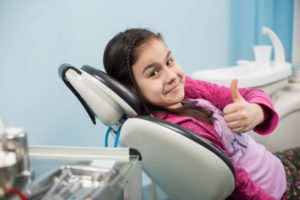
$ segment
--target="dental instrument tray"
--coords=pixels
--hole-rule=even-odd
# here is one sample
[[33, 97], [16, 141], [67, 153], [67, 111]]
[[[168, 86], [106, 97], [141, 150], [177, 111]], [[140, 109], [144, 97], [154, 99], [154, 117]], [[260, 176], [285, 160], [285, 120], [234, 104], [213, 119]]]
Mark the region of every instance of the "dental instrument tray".
[[108, 199], [104, 197], [111, 198], [113, 193], [113, 195], [119, 195], [114, 193], [114, 184], [114, 180], [122, 170], [122, 166], [115, 166], [114, 168], [100, 167], [87, 166], [83, 165], [66, 165], [61, 167], [50, 173], [37, 182], [27, 191], [30, 200], [63, 199], [69, 200], [74, 199], [82, 200], [80, 199], [99, 199], [100, 195], [102, 199]]

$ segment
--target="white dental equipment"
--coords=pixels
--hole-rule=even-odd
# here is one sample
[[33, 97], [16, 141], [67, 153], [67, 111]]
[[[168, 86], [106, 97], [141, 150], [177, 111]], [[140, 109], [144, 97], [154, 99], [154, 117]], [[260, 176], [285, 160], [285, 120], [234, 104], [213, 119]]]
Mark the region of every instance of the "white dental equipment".
[[[255, 87], [264, 89], [270, 96], [279, 89], [284, 87], [288, 83], [288, 78], [292, 73], [292, 64], [285, 62], [285, 55], [283, 47], [281, 42], [276, 34], [270, 29], [266, 27], [262, 27], [262, 33], [267, 35], [271, 41], [275, 52], [275, 58], [273, 62], [267, 62], [270, 57], [270, 47], [262, 46], [257, 46], [255, 57], [262, 60], [257, 61], [259, 62], [244, 60], [238, 60], [237, 63], [239, 65], [231, 67], [207, 70], [203, 70], [197, 71], [191, 74], [191, 78], [198, 79], [208, 81], [224, 85], [229, 86], [232, 79], [237, 78], [239, 81], [239, 87]], [[266, 54], [262, 56], [258, 55], [259, 52]]]

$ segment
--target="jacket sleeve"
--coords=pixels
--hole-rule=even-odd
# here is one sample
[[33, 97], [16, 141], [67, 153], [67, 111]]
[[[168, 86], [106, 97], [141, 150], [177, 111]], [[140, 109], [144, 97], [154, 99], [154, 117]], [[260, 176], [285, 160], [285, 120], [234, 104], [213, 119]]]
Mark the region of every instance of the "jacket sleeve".
[[230, 195], [229, 199], [234, 199], [241, 200], [239, 199], [268, 200], [272, 200], [276, 199], [274, 198], [264, 191], [259, 185], [255, 183], [247, 172], [241, 167], [234, 162], [228, 155], [228, 154], [222, 144], [220, 143], [221, 139], [219, 138], [214, 137], [210, 134], [206, 134], [205, 130], [200, 127], [196, 125], [191, 125], [191, 123], [187, 121], [185, 121], [178, 124], [182, 127], [194, 133], [203, 137], [211, 142], [215, 146], [223, 151], [231, 161], [234, 167], [236, 173], [235, 186], [233, 193]]
[[[225, 106], [233, 102], [230, 91], [228, 87], [204, 81], [198, 80], [194, 80], [189, 77], [186, 77], [185, 82], [185, 99], [196, 99], [200, 98], [205, 99], [211, 102], [215, 106], [221, 110], [223, 110]], [[254, 131], [262, 135], [268, 134], [272, 132], [276, 127], [279, 121], [279, 117], [274, 109], [272, 101], [269, 97], [263, 90], [251, 88], [239, 88], [240, 94], [249, 102], [258, 104], [263, 107], [265, 115], [265, 120], [260, 124], [254, 128]]]

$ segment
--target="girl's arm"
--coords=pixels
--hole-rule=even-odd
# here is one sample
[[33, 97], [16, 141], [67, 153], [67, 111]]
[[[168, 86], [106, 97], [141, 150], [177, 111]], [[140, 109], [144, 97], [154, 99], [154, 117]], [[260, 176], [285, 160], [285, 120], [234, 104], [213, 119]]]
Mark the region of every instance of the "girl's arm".
[[[230, 88], [216, 84], [203, 81], [199, 80], [194, 80], [189, 77], [186, 77], [185, 84], [185, 98], [194, 99], [200, 98], [205, 99], [211, 102], [215, 106], [221, 110], [223, 110], [226, 105], [233, 103], [232, 97], [231, 95]], [[278, 115], [275, 111], [271, 100], [265, 92], [259, 89], [241, 88], [240, 87], [239, 91], [243, 98], [248, 102], [257, 104], [263, 108], [264, 114], [264, 118], [263, 122], [255, 127], [254, 130], [258, 133], [264, 135], [269, 133], [273, 131], [276, 127], [278, 123], [279, 119]]]

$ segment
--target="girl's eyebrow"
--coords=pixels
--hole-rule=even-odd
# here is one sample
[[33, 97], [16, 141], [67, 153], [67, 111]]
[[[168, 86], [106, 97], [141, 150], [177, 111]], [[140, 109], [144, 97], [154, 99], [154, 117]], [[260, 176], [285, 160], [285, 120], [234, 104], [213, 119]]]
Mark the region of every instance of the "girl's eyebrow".
[[170, 55], [172, 52], [169, 50], [166, 56], [165, 60], [167, 60]]
[[[143, 69], [142, 74], [150, 68], [154, 67], [155, 65], [155, 63], [152, 63], [148, 65]], [[165, 60], [167, 60], [171, 53], [171, 51], [168, 51], [167, 56], [166, 54]]]

